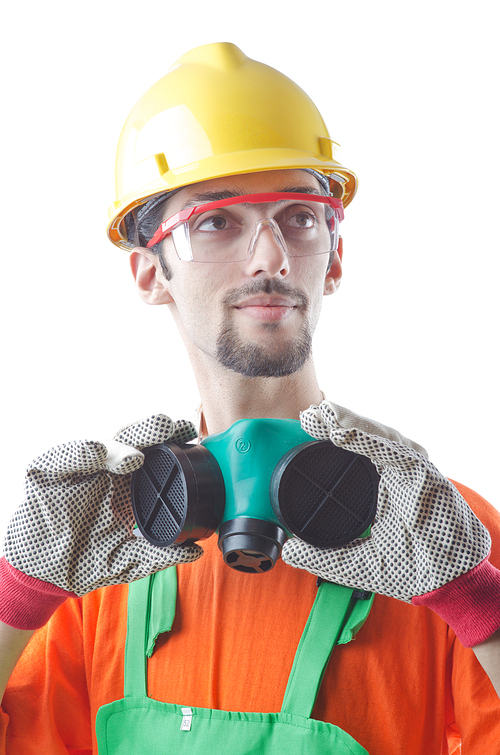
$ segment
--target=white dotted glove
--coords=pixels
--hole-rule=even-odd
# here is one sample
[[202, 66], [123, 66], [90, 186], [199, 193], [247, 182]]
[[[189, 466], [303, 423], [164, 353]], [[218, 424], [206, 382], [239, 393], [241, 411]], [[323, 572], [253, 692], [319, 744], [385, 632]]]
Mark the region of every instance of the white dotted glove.
[[[293, 537], [283, 546], [282, 559], [290, 565], [305, 569], [329, 581], [374, 592], [416, 604], [428, 605], [448, 621], [464, 644], [477, 644], [479, 635], [486, 630], [485, 640], [500, 624], [500, 574], [487, 560], [491, 545], [489, 533], [456, 489], [427, 459], [423, 450], [388, 428], [372, 423], [324, 400], [319, 407], [313, 406], [301, 414], [302, 428], [316, 439], [330, 438], [335, 445], [367, 457], [374, 463], [380, 476], [377, 514], [369, 536], [335, 549], [320, 549]], [[496, 608], [489, 617], [491, 597], [497, 595]], [[466, 615], [468, 611], [476, 612], [472, 618]]]
[[[144, 457], [140, 449], [165, 441], [186, 442], [197, 435], [193, 424], [182, 421], [175, 424], [165, 415], [157, 415], [145, 421], [126, 427], [111, 441], [105, 444], [91, 441], [74, 442], [56, 447], [33, 461], [28, 468], [26, 478], [26, 497], [9, 524], [4, 549], [5, 560], [0, 571], [0, 585], [6, 575], [17, 579], [20, 586], [40, 592], [49, 609], [50, 595], [65, 599], [68, 595], [81, 596], [100, 587], [133, 581], [175, 564], [193, 562], [201, 556], [202, 550], [197, 544], [183, 544], [160, 548], [133, 534], [135, 525], [130, 498], [131, 473], [142, 465]], [[18, 606], [22, 590], [16, 591], [10, 579], [4, 589]], [[9, 619], [9, 605], [4, 619], [0, 602], [0, 619], [15, 626]]]

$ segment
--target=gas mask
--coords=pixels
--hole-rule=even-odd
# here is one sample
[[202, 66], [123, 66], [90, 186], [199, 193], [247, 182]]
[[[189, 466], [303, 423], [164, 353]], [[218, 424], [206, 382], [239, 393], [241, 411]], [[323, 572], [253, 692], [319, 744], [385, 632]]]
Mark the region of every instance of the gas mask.
[[325, 548], [338, 547], [367, 534], [376, 512], [379, 476], [373, 464], [365, 457], [337, 447], [329, 440], [315, 441], [302, 429], [299, 421], [286, 419], [244, 419], [236, 422], [225, 432], [209, 436], [199, 444], [161, 444], [145, 449], [144, 465], [133, 474], [131, 491], [133, 508], [138, 528], [146, 539], [158, 546], [203, 540], [218, 530], [218, 544], [225, 562], [230, 568], [249, 573], [262, 573], [271, 570], [280, 556], [282, 547], [288, 538], [296, 536], [313, 545]]

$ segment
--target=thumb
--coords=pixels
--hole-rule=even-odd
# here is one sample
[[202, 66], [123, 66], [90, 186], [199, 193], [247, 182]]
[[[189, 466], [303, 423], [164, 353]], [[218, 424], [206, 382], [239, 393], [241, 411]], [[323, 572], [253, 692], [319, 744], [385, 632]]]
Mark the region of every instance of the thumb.
[[132, 536], [122, 543], [115, 555], [116, 559], [122, 564], [127, 564], [126, 570], [127, 576], [125, 581], [133, 581], [169, 567], [176, 564], [188, 564], [197, 560], [203, 555], [203, 549], [196, 543], [175, 544], [165, 547], [156, 546], [141, 536]]
[[135, 448], [124, 444], [115, 440], [106, 441], [107, 455], [104, 461], [103, 467], [109, 471], [116, 474], [127, 474], [133, 472], [142, 466], [144, 459], [144, 454]]

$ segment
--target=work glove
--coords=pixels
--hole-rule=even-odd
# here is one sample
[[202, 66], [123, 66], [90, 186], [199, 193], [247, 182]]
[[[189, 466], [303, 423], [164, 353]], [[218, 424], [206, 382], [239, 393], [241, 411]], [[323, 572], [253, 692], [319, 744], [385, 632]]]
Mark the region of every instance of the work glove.
[[329, 439], [337, 446], [369, 458], [375, 466], [380, 476], [377, 513], [368, 537], [357, 539], [341, 547], [324, 549], [307, 544], [296, 537], [288, 540], [283, 548], [282, 557], [286, 563], [309, 571], [328, 581], [388, 596], [417, 605], [427, 605], [445, 620], [466, 647], [485, 641], [500, 625], [500, 573], [488, 560], [491, 544], [489, 533], [454, 486], [429, 462], [424, 451], [388, 428], [373, 423], [327, 401], [323, 401], [319, 407], [313, 406], [300, 415], [303, 430], [318, 440]]
[[4, 546], [4, 556], [0, 561], [0, 620], [19, 629], [35, 629], [44, 624], [56, 608], [68, 597], [80, 597], [100, 587], [131, 582], [175, 564], [193, 562], [201, 556], [202, 550], [197, 544], [183, 544], [160, 548], [134, 534], [135, 523], [131, 503], [131, 474], [142, 465], [144, 457], [140, 449], [166, 441], [178, 443], [187, 442], [197, 435], [194, 426], [184, 421], [175, 423], [163, 414], [124, 428], [111, 442], [80, 441], [58, 446], [34, 460], [27, 469], [24, 501], [10, 522]]

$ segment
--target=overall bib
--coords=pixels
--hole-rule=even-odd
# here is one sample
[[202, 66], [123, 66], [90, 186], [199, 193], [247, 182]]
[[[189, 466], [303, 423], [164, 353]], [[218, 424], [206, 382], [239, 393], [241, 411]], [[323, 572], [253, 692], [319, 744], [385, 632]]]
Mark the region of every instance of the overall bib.
[[233, 755], [357, 755], [368, 755], [367, 751], [342, 729], [310, 717], [326, 666], [335, 645], [349, 641], [369, 614], [373, 598], [359, 601], [354, 590], [325, 582], [320, 585], [297, 650], [285, 693], [280, 713], [234, 712], [194, 707], [160, 702], [147, 696], [147, 658], [151, 656], [158, 633], [170, 630], [174, 620], [177, 589], [175, 566], [131, 584], [129, 590], [125, 669], [124, 697], [99, 708], [96, 719], [96, 730], [99, 755], [208, 755], [226, 753]]

